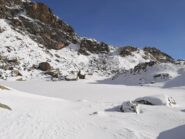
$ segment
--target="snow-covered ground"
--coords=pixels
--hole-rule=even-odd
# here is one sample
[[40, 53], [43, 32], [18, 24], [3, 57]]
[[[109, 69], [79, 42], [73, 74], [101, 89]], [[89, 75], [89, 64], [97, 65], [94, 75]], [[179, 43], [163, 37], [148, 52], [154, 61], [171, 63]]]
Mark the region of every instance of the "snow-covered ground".
[[[185, 90], [176, 88], [174, 89], [162, 89], [158, 87], [139, 87], [109, 84], [100, 84], [94, 81], [87, 80], [83, 81], [71, 82], [62, 81], [58, 82], [44, 81], [38, 81], [17, 82], [1, 82], [1, 84], [14, 89], [0, 91], [0, 103], [7, 105], [13, 110], [9, 110], [0, 108], [0, 138], [3, 139], [34, 139], [88, 139], [149, 139], [184, 139], [185, 137], [184, 130], [185, 132]], [[177, 105], [174, 107], [170, 107], [161, 105], [157, 106], [140, 105], [141, 114], [131, 113], [123, 113], [119, 111], [119, 107], [124, 101], [133, 100], [146, 96], [152, 96], [156, 95], [165, 95], [175, 98]]]

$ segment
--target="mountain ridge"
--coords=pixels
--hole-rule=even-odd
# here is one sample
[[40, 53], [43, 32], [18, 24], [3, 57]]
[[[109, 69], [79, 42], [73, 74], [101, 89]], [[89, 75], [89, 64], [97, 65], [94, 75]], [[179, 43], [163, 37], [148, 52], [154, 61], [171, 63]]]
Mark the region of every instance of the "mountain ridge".
[[[52, 10], [44, 3], [19, 0], [8, 1], [0, 0], [1, 5], [0, 8], [0, 31], [1, 45], [0, 50], [1, 54], [1, 65], [2, 79], [27, 79], [42, 78], [47, 79], [52, 76], [57, 77], [63, 77], [82, 71], [89, 75], [96, 74], [102, 76], [112, 76], [123, 71], [132, 69], [139, 64], [154, 61], [162, 63], [177, 63], [172, 57], [156, 48], [148, 47], [141, 49], [132, 46], [120, 47], [111, 46], [103, 42], [100, 42], [93, 39], [85, 38], [80, 37], [71, 26], [66, 23], [53, 14]], [[48, 72], [43, 71], [39, 68], [39, 64], [44, 62], [50, 65]]]

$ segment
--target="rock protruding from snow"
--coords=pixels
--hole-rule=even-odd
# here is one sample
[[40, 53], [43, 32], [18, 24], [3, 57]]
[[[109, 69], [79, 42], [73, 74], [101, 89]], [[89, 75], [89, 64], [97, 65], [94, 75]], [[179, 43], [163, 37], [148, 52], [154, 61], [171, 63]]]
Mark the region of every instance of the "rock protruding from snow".
[[154, 48], [150, 47], [145, 47], [144, 50], [146, 55], [151, 55], [154, 59], [155, 60], [161, 62], [173, 62], [174, 60], [172, 57], [165, 53], [160, 51], [159, 49], [152, 47]]
[[145, 70], [149, 67], [155, 66], [154, 65], [158, 63], [154, 61], [150, 61], [150, 62], [141, 63], [134, 67], [134, 69], [132, 70], [134, 73], [138, 73], [142, 71], [147, 71]]
[[51, 69], [51, 65], [47, 62], [43, 62], [39, 64], [38, 69], [42, 70], [43, 71], [47, 71]]
[[137, 103], [133, 103], [132, 101], [126, 101], [125, 103], [124, 101], [120, 107], [120, 111], [123, 112], [131, 112], [140, 113], [140, 111], [139, 107]]
[[170, 77], [171, 76], [167, 73], [162, 73], [154, 75], [154, 79], [169, 79]]
[[120, 48], [120, 55], [123, 57], [130, 56], [134, 55], [131, 53], [138, 51], [138, 48], [136, 48], [131, 46], [128, 46]]
[[148, 96], [139, 98], [133, 101], [133, 102], [137, 104], [152, 105], [161, 105], [172, 106], [176, 105], [176, 101], [171, 97], [164, 95], [157, 95], [155, 96]]
[[80, 79], [85, 79], [86, 76], [84, 72], [83, 71], [79, 71], [77, 75], [79, 78]]

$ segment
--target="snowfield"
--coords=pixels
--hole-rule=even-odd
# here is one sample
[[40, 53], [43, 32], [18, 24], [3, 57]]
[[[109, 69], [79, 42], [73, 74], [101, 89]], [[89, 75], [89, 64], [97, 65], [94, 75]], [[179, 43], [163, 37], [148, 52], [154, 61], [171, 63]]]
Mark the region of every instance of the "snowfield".
[[[58, 82], [45, 81], [33, 80], [35, 81], [17, 82], [1, 82], [2, 85], [9, 86], [10, 90], [0, 90], [0, 103], [4, 104], [10, 107], [12, 110], [0, 108], [0, 139], [51, 139], [97, 139], [150, 139], [184, 139], [185, 137], [184, 131], [185, 131], [185, 90], [176, 88], [174, 89], [162, 89], [158, 87], [139, 87], [109, 84], [99, 84], [96, 82], [89, 80], [73, 82], [62, 81]], [[132, 112], [124, 113], [119, 110], [120, 106], [124, 101], [133, 100], [147, 96], [156, 96], [158, 95], [166, 95], [174, 98], [177, 104], [173, 107], [169, 107], [164, 105], [155, 106], [145, 105], [140, 105], [141, 114], [137, 114]], [[15, 88], [15, 90], [10, 88]]]

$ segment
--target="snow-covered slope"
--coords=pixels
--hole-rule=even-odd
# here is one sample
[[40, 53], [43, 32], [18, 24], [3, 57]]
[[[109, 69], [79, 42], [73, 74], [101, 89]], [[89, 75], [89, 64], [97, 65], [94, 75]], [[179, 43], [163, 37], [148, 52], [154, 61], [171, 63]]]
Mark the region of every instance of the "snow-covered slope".
[[[1, 72], [5, 79], [21, 79], [19, 78], [28, 79], [35, 78], [38, 76], [42, 79], [42, 71], [41, 71], [32, 67], [37, 66], [42, 62], [48, 62], [55, 70], [59, 69], [62, 75], [66, 75], [73, 71], [77, 71], [82, 70], [88, 73], [97, 73], [100, 75], [110, 75], [114, 74], [118, 71], [132, 68], [141, 62], [149, 61], [149, 59], [144, 59], [144, 54], [143, 50], [138, 50], [137, 52], [133, 52], [133, 56], [121, 57], [117, 52], [119, 48], [112, 47], [110, 54], [92, 54], [88, 56], [83, 55], [78, 52], [80, 46], [77, 44], [71, 44], [67, 47], [60, 50], [47, 49], [47, 48], [31, 39], [29, 35], [23, 32], [19, 32], [13, 29], [13, 28], [9, 23], [9, 21], [4, 19], [0, 19], [0, 26], [1, 30], [3, 30], [0, 34], [0, 42], [1, 46], [0, 48], [1, 62], [2, 60], [1, 68]], [[12, 77], [12, 68], [19, 71], [22, 75], [22, 77]], [[17, 64], [8, 63], [8, 60], [17, 60]]]
[[125, 73], [120, 73], [118, 74], [114, 77], [110, 79], [102, 80], [104, 81], [99, 81], [100, 83], [119, 84], [127, 85], [132, 86], [141, 86], [145, 85], [150, 86], [160, 86], [165, 88], [176, 87], [183, 87], [185, 84], [185, 64], [183, 63], [178, 64], [170, 63], [157, 63], [151, 66], [148, 66], [147, 63], [142, 63], [144, 64], [140, 64], [133, 69], [123, 72]]

